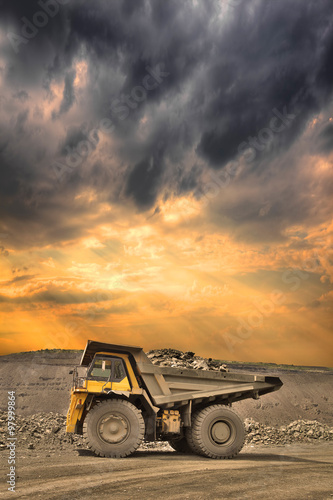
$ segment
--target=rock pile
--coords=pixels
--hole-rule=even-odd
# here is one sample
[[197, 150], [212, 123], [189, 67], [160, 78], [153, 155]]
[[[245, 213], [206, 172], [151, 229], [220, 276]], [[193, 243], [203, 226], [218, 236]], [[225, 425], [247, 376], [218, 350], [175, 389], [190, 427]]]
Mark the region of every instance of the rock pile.
[[[64, 450], [67, 451], [77, 449], [87, 449], [83, 436], [66, 433], [66, 417], [58, 413], [40, 413], [27, 417], [16, 416], [16, 429], [15, 436], [17, 439], [16, 444], [18, 449], [25, 450], [46, 450], [51, 454]], [[0, 450], [7, 450], [7, 440], [8, 436], [7, 425], [7, 413], [0, 410]], [[174, 451], [167, 442], [143, 442], [139, 449], [143, 450]]]
[[[43, 447], [47, 447], [51, 451], [63, 450], [65, 446], [69, 446], [73, 444], [77, 446], [84, 446], [84, 441], [82, 436], [71, 434], [66, 434], [66, 417], [58, 413], [40, 413], [27, 417], [16, 415], [15, 427], [16, 427], [15, 437], [17, 438], [17, 447], [32, 449]], [[7, 424], [7, 413], [2, 411], [0, 414], [0, 449], [7, 448], [7, 439], [8, 435]]]
[[275, 428], [264, 425], [257, 422], [252, 419], [246, 419], [244, 423], [247, 434], [245, 444], [283, 445], [300, 442], [301, 443], [320, 441], [329, 441], [333, 440], [333, 428], [313, 420], [297, 420], [286, 426], [280, 426], [279, 428]]
[[152, 350], [146, 353], [148, 357], [152, 362], [153, 364], [166, 367], [170, 367], [194, 369], [201, 370], [228, 371], [226, 365], [217, 360], [213, 360], [212, 358], [204, 358], [199, 356], [195, 356], [195, 353], [190, 351], [184, 352], [173, 349], [161, 349], [157, 350]]
[[[57, 452], [63, 450], [86, 448], [83, 436], [71, 434], [66, 434], [65, 428], [66, 422], [66, 417], [58, 413], [41, 413], [26, 417], [16, 416], [16, 430], [17, 444], [18, 448], [31, 450], [46, 449], [51, 453]], [[277, 428], [270, 427], [259, 423], [251, 419], [245, 419], [245, 428], [247, 433], [245, 444], [264, 445], [282, 445], [294, 443], [310, 443], [328, 441], [333, 441], [333, 428], [313, 420], [296, 420], [288, 425]], [[7, 417], [6, 412], [0, 412], [0, 449], [7, 449], [7, 439], [8, 435], [7, 426]], [[140, 450], [149, 450], [172, 451], [167, 443], [163, 442], [158, 442], [154, 443], [143, 443]]]

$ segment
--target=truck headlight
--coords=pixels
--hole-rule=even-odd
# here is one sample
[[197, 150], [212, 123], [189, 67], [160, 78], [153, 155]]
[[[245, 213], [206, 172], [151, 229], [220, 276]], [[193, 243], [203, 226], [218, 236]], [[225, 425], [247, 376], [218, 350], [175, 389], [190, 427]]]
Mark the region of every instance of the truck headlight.
[[85, 378], [81, 378], [81, 377], [77, 379], [77, 387], [82, 387], [80, 388], [84, 387], [85, 383]]

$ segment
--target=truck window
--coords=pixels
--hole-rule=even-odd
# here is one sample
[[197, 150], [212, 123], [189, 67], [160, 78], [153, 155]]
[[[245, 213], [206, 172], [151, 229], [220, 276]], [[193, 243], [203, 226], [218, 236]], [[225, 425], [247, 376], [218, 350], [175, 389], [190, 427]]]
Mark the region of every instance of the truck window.
[[114, 359], [114, 365], [113, 380], [118, 381], [120, 381], [124, 379], [126, 375], [123, 363], [123, 360], [119, 359]]
[[94, 377], [102, 378], [107, 380], [110, 376], [111, 372], [111, 360], [100, 359], [96, 359], [93, 366], [91, 373], [91, 376]]
[[[108, 380], [118, 382], [122, 381], [126, 376], [126, 372], [123, 360], [119, 358], [107, 357], [109, 358], [103, 358], [97, 357], [94, 361], [89, 371], [88, 378], [103, 380], [107, 381]], [[111, 378], [109, 377], [112, 372]]]

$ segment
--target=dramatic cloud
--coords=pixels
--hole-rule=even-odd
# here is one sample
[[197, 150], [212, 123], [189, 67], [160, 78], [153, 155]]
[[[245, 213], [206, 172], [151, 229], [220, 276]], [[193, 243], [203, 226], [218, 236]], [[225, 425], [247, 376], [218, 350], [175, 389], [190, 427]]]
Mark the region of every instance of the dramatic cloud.
[[[301, 336], [302, 315], [297, 312], [304, 306], [310, 315], [323, 310], [321, 345], [327, 343], [326, 306], [332, 272], [330, 254], [333, 139], [333, 4], [331, 0], [277, 0], [224, 0], [112, 1], [52, 0], [7, 2], [3, 1], [0, 25], [0, 251], [2, 278], [0, 297], [4, 318], [16, 336], [20, 325], [11, 316], [16, 306], [23, 316], [36, 306], [44, 318], [35, 335], [40, 340], [51, 316], [56, 325], [77, 317], [75, 305], [96, 302], [95, 326], [83, 327], [82, 335], [104, 336], [108, 319], [117, 315], [117, 336], [149, 345], [159, 331], [161, 315], [166, 314], [175, 329], [174, 342], [189, 335], [200, 350], [204, 344], [198, 328], [211, 330], [211, 346], [221, 343], [230, 350], [222, 334], [237, 330], [239, 306], [244, 313], [254, 305], [250, 296], [256, 293], [264, 281], [266, 296], [276, 288], [285, 293], [286, 303], [277, 305], [267, 320], [275, 332], [292, 327]], [[308, 298], [295, 289], [290, 297], [281, 276], [296, 266], [312, 278], [302, 281], [302, 292], [307, 286]], [[253, 355], [234, 339], [235, 356], [249, 358]], [[293, 356], [282, 337], [279, 359]], [[316, 254], [318, 262], [313, 270], [301, 264]], [[101, 299], [97, 294], [117, 291], [117, 299]], [[262, 355], [273, 352], [267, 346], [274, 335], [263, 340]], [[180, 335], [185, 323], [193, 324]], [[246, 345], [254, 347], [259, 342], [249, 341]], [[60, 275], [66, 283], [58, 284]], [[78, 338], [68, 342], [77, 345]]]

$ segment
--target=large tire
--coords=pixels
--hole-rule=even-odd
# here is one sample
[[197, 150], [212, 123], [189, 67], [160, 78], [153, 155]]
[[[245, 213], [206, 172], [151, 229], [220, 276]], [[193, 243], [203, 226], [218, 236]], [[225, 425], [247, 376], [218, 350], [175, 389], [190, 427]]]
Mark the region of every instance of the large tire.
[[245, 435], [245, 431], [243, 422], [237, 414], [223, 405], [212, 405], [194, 414], [192, 421], [192, 426], [188, 431], [188, 443], [196, 453], [215, 459], [221, 459], [232, 458], [238, 454], [244, 445]]
[[178, 452], [187, 454], [192, 453], [192, 450], [189, 445], [186, 438], [184, 437], [180, 437], [182, 438], [176, 438], [169, 441], [170, 446], [176, 451]]
[[118, 458], [122, 458], [130, 455], [138, 448], [144, 436], [145, 427], [143, 418], [141, 412], [132, 404], [125, 400], [117, 399], [119, 400], [109, 400], [96, 404], [88, 414], [83, 425], [83, 434], [89, 447], [95, 454], [103, 457]]
[[192, 453], [199, 454], [200, 456], [201, 452], [200, 449], [195, 445], [192, 434], [193, 428], [193, 423], [197, 416], [200, 411], [197, 410], [197, 411], [192, 414], [191, 425], [191, 427], [186, 428], [186, 432], [185, 434], [187, 443]]

